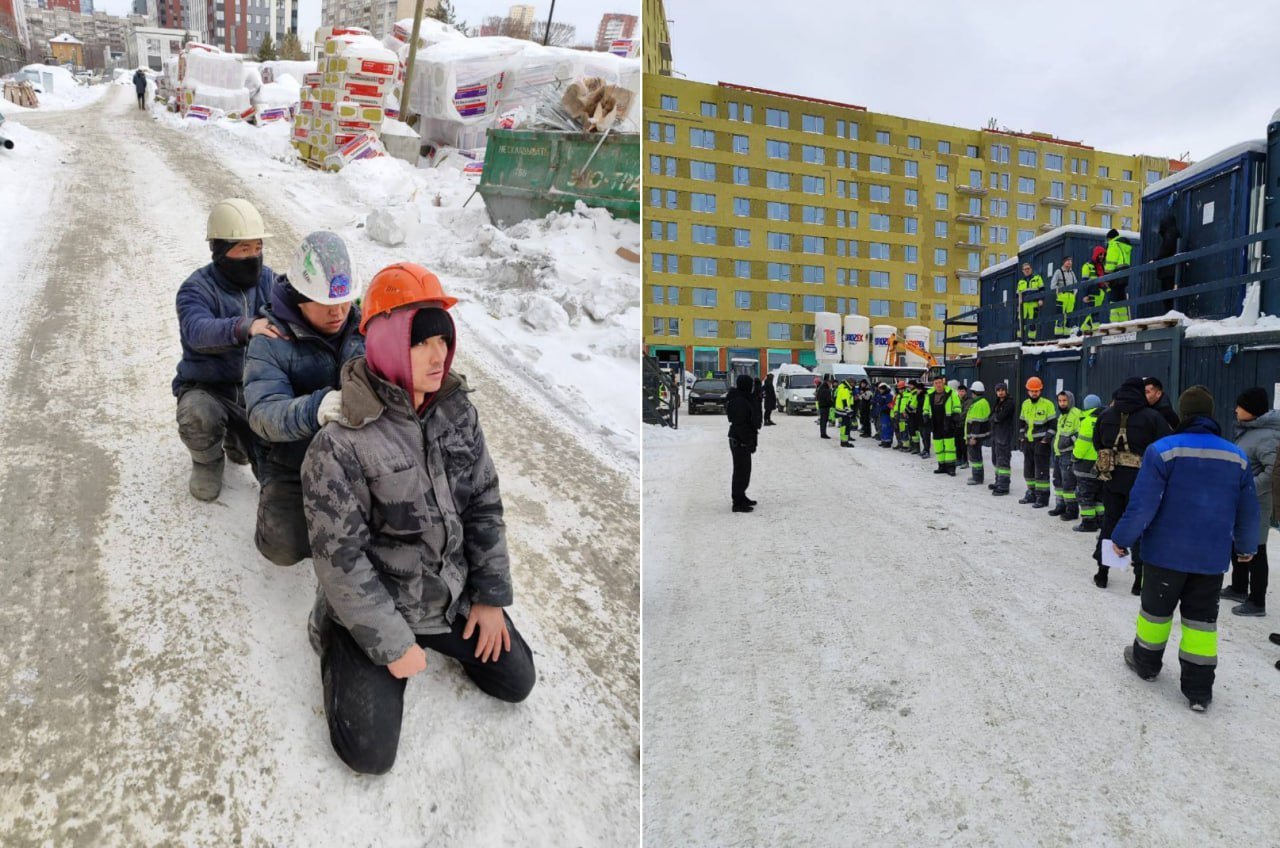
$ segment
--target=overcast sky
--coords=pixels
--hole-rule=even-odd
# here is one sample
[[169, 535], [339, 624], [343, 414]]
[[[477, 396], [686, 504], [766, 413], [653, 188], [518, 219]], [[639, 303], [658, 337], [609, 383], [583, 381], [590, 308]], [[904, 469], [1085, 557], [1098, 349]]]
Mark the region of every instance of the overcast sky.
[[[553, 20], [576, 25], [578, 43], [594, 43], [596, 32], [602, 15], [609, 12], [640, 15], [640, 0], [557, 0]], [[513, 3], [508, 0], [454, 0], [453, 5], [458, 16], [470, 25], [476, 25], [485, 17], [496, 15], [505, 16]], [[321, 0], [299, 0], [299, 31], [304, 41], [309, 41], [319, 25]], [[95, 8], [118, 15], [129, 14], [132, 7], [132, 0], [96, 0]], [[534, 3], [536, 17], [544, 22], [550, 10], [549, 1]]]
[[974, 128], [983, 127], [992, 116], [1008, 129], [1047, 132], [1111, 152], [1176, 156], [1189, 151], [1196, 160], [1242, 140], [1265, 137], [1267, 123], [1280, 104], [1280, 74], [1276, 73], [1280, 6], [1275, 0], [1242, 0], [1216, 5], [1184, 0], [1072, 0], [1066, 3], [995, 0], [787, 0], [737, 0], [727, 15], [723, 4], [696, 0], [665, 0], [676, 74], [701, 82], [732, 82], [866, 106], [873, 111]]

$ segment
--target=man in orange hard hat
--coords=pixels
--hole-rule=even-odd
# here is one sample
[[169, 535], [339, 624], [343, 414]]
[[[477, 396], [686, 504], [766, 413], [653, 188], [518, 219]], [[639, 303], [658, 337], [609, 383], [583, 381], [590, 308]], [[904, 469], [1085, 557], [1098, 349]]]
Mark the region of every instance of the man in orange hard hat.
[[354, 771], [380, 775], [392, 768], [398, 747], [406, 679], [426, 669], [426, 647], [458, 661], [469, 678], [486, 694], [507, 702], [521, 702], [535, 686], [533, 654], [503, 610], [513, 599], [499, 482], [464, 377], [451, 372], [457, 335], [449, 310], [457, 300], [445, 294], [437, 277], [421, 266], [403, 263], [384, 268], [370, 281], [360, 327], [366, 336], [366, 354], [342, 366], [340, 416], [315, 435], [302, 468], [304, 506], [320, 593], [313, 616], [313, 640], [320, 650], [325, 709], [333, 748]]
[[1043, 384], [1040, 378], [1033, 376], [1026, 381], [1027, 398], [1022, 403], [1020, 419], [1024, 423], [1023, 442], [1024, 477], [1028, 490], [1019, 503], [1030, 504], [1036, 509], [1048, 507], [1050, 495], [1050, 473], [1052, 458], [1052, 443], [1057, 423], [1057, 409], [1055, 404], [1042, 396]]

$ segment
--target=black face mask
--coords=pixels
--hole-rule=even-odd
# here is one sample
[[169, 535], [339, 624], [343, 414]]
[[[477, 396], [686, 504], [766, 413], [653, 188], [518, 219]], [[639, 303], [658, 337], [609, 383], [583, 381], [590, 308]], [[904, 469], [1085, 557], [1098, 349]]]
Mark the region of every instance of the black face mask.
[[263, 265], [263, 260], [260, 255], [254, 257], [239, 259], [232, 259], [226, 256], [215, 259], [214, 265], [237, 289], [246, 290], [253, 288], [258, 282]]

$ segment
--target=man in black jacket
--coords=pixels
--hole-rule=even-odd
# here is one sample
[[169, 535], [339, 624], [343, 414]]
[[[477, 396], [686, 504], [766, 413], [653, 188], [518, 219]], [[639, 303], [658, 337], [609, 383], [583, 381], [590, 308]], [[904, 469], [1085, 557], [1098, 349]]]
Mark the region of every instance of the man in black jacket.
[[777, 401], [776, 390], [774, 384], [774, 374], [767, 374], [763, 383], [764, 409], [763, 426], [773, 426], [774, 422], [770, 419], [774, 410], [777, 409]]
[[1170, 426], [1171, 430], [1176, 430], [1179, 423], [1178, 417], [1169, 399], [1164, 393], [1162, 382], [1156, 377], [1147, 377], [1143, 379], [1144, 392], [1148, 405], [1155, 411], [1159, 413]]
[[992, 424], [991, 431], [992, 461], [995, 471], [995, 480], [989, 487], [995, 496], [1008, 495], [1010, 491], [1011, 475], [1011, 456], [1018, 429], [1017, 407], [1013, 398], [1009, 396], [1006, 382], [1001, 382], [995, 385], [995, 400], [992, 406]]
[[860, 425], [860, 434], [864, 437], [871, 437], [871, 420], [872, 390], [867, 380], [863, 379], [859, 382], [857, 397], [857, 406]]
[[760, 403], [754, 392], [753, 379], [748, 375], [739, 375], [734, 388], [730, 390], [726, 404], [726, 414], [730, 423], [728, 435], [733, 465], [731, 491], [733, 512], [751, 512], [756, 502], [748, 498], [746, 492], [750, 482], [751, 468], [751, 454], [756, 450], [758, 430], [761, 426]]
[[[1113, 403], [1099, 414], [1094, 435], [1094, 445], [1098, 451], [1114, 449], [1116, 460], [1110, 479], [1102, 482], [1101, 489], [1104, 512], [1101, 529], [1093, 555], [1099, 567], [1093, 579], [1098, 588], [1107, 588], [1109, 567], [1102, 565], [1101, 543], [1110, 537], [1128, 505], [1130, 491], [1137, 478], [1139, 467], [1135, 464], [1125, 464], [1125, 453], [1141, 458], [1147, 447], [1159, 439], [1172, 434], [1174, 429], [1158, 411], [1148, 404], [1143, 378], [1132, 377], [1125, 380], [1113, 395]], [[1140, 547], [1135, 545], [1131, 552], [1135, 573], [1132, 595], [1141, 593], [1141, 566]], [[1122, 425], [1126, 431], [1117, 447]]]
[[829, 375], [821, 380], [815, 391], [815, 398], [817, 405], [820, 430], [820, 438], [825, 439], [832, 438], [826, 433], [827, 425], [834, 399], [831, 384], [831, 379]]

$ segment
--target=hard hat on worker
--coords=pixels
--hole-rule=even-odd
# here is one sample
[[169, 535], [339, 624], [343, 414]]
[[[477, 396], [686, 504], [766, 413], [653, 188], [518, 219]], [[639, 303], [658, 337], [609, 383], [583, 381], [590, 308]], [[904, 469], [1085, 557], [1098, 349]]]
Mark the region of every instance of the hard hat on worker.
[[1041, 391], [1043, 388], [1043, 381], [1039, 378], [1032, 375], [1026, 382], [1025, 386], [1028, 391]]
[[295, 254], [287, 275], [289, 284], [299, 293], [314, 302], [329, 305], [351, 302], [358, 296], [358, 286], [354, 266], [344, 241], [333, 232], [318, 231], [310, 234], [304, 239]]
[[216, 240], [234, 242], [264, 239], [269, 237], [260, 213], [249, 201], [239, 198], [231, 198], [215, 204], [208, 218], [206, 239], [210, 241]]
[[976, 381], [970, 387], [971, 391], [977, 393], [981, 393], [985, 392], [985, 387], [982, 381]]
[[397, 263], [382, 269], [372, 278], [362, 304], [361, 333], [365, 332], [367, 325], [372, 318], [389, 313], [400, 307], [417, 304], [436, 306], [447, 310], [457, 303], [457, 299], [445, 294], [437, 276], [420, 265], [409, 263]]

